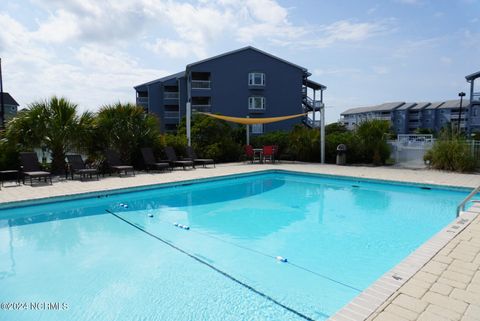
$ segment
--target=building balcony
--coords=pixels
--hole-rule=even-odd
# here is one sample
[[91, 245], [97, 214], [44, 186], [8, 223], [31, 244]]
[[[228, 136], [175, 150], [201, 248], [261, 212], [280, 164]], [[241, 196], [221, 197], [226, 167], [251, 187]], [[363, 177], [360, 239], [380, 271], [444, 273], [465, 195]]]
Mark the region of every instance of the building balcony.
[[387, 121], [391, 121], [391, 116], [374, 116], [370, 118], [373, 118], [371, 119], [383, 120]]
[[191, 107], [193, 112], [194, 111], [207, 113], [211, 113], [211, 105], [207, 104], [209, 105], [204, 104], [200, 105], [196, 104], [192, 104]]
[[477, 103], [480, 103], [480, 92], [474, 92], [471, 98], [472, 104], [473, 102]]
[[174, 99], [178, 100], [179, 98], [179, 93], [177, 92], [164, 92], [164, 99]]
[[263, 113], [267, 110], [266, 109], [265, 107], [261, 108], [249, 107], [248, 109], [249, 113]]
[[137, 97], [136, 100], [137, 105], [148, 105], [148, 97]]
[[164, 114], [164, 118], [168, 118], [171, 119], [173, 118], [178, 119], [179, 117], [179, 111], [165, 111]]
[[211, 81], [209, 80], [192, 80], [191, 83], [191, 88], [194, 89], [211, 89]]

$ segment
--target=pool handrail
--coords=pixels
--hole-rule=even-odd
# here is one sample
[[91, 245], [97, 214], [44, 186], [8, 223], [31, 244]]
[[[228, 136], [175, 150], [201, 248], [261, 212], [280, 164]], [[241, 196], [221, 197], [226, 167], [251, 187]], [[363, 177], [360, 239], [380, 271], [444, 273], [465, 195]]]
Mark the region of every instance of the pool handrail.
[[479, 185], [457, 206], [456, 217], [459, 217], [460, 213], [460, 212], [465, 210], [465, 206], [468, 201], [470, 201], [470, 199], [478, 193], [480, 192], [480, 185]]

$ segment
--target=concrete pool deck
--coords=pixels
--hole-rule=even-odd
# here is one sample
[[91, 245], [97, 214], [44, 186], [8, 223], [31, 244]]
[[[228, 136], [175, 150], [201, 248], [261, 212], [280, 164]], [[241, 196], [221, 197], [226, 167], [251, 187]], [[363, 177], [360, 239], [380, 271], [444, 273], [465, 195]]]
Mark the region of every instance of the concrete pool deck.
[[[337, 313], [330, 320], [342, 321], [373, 320], [379, 321], [388, 320], [480, 320], [480, 216], [480, 204], [476, 204], [461, 218], [454, 221], [392, 270], [388, 272]], [[384, 167], [342, 166], [301, 163], [259, 164], [232, 163], [219, 165], [215, 168], [199, 168], [195, 170], [179, 170], [163, 173], [139, 173], [134, 177], [106, 177], [96, 181], [76, 181], [55, 179], [53, 185], [23, 186], [13, 186], [9, 183], [0, 190], [0, 206], [12, 205], [16, 202], [38, 200], [60, 196], [110, 191], [118, 189], [207, 178], [275, 169], [312, 173], [396, 181], [400, 182], [474, 188], [480, 184], [480, 175], [472, 174], [460, 174], [429, 170], [413, 170]]]

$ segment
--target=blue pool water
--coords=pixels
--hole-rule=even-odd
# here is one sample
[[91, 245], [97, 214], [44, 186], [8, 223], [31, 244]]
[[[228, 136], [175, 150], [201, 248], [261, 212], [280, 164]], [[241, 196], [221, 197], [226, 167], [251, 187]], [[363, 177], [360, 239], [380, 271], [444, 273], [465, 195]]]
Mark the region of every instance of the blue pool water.
[[[284, 173], [269, 173], [180, 186], [154, 189], [113, 195], [0, 210], [0, 320], [325, 320], [379, 277], [454, 219], [456, 205], [468, 194], [468, 190], [428, 189], [412, 186]], [[178, 228], [174, 223], [190, 226], [189, 230]], [[287, 258], [288, 263], [277, 261], [276, 256]]]

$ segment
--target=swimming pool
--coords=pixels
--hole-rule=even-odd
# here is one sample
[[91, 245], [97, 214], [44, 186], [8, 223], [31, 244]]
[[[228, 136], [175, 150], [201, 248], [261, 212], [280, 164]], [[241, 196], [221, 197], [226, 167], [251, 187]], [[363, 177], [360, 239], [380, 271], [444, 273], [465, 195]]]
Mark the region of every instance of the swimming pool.
[[[316, 320], [326, 319], [455, 218], [455, 207], [468, 194], [468, 190], [440, 188], [277, 172], [237, 177], [187, 185], [183, 185], [0, 210], [0, 320]], [[276, 257], [286, 258], [286, 263]]]

